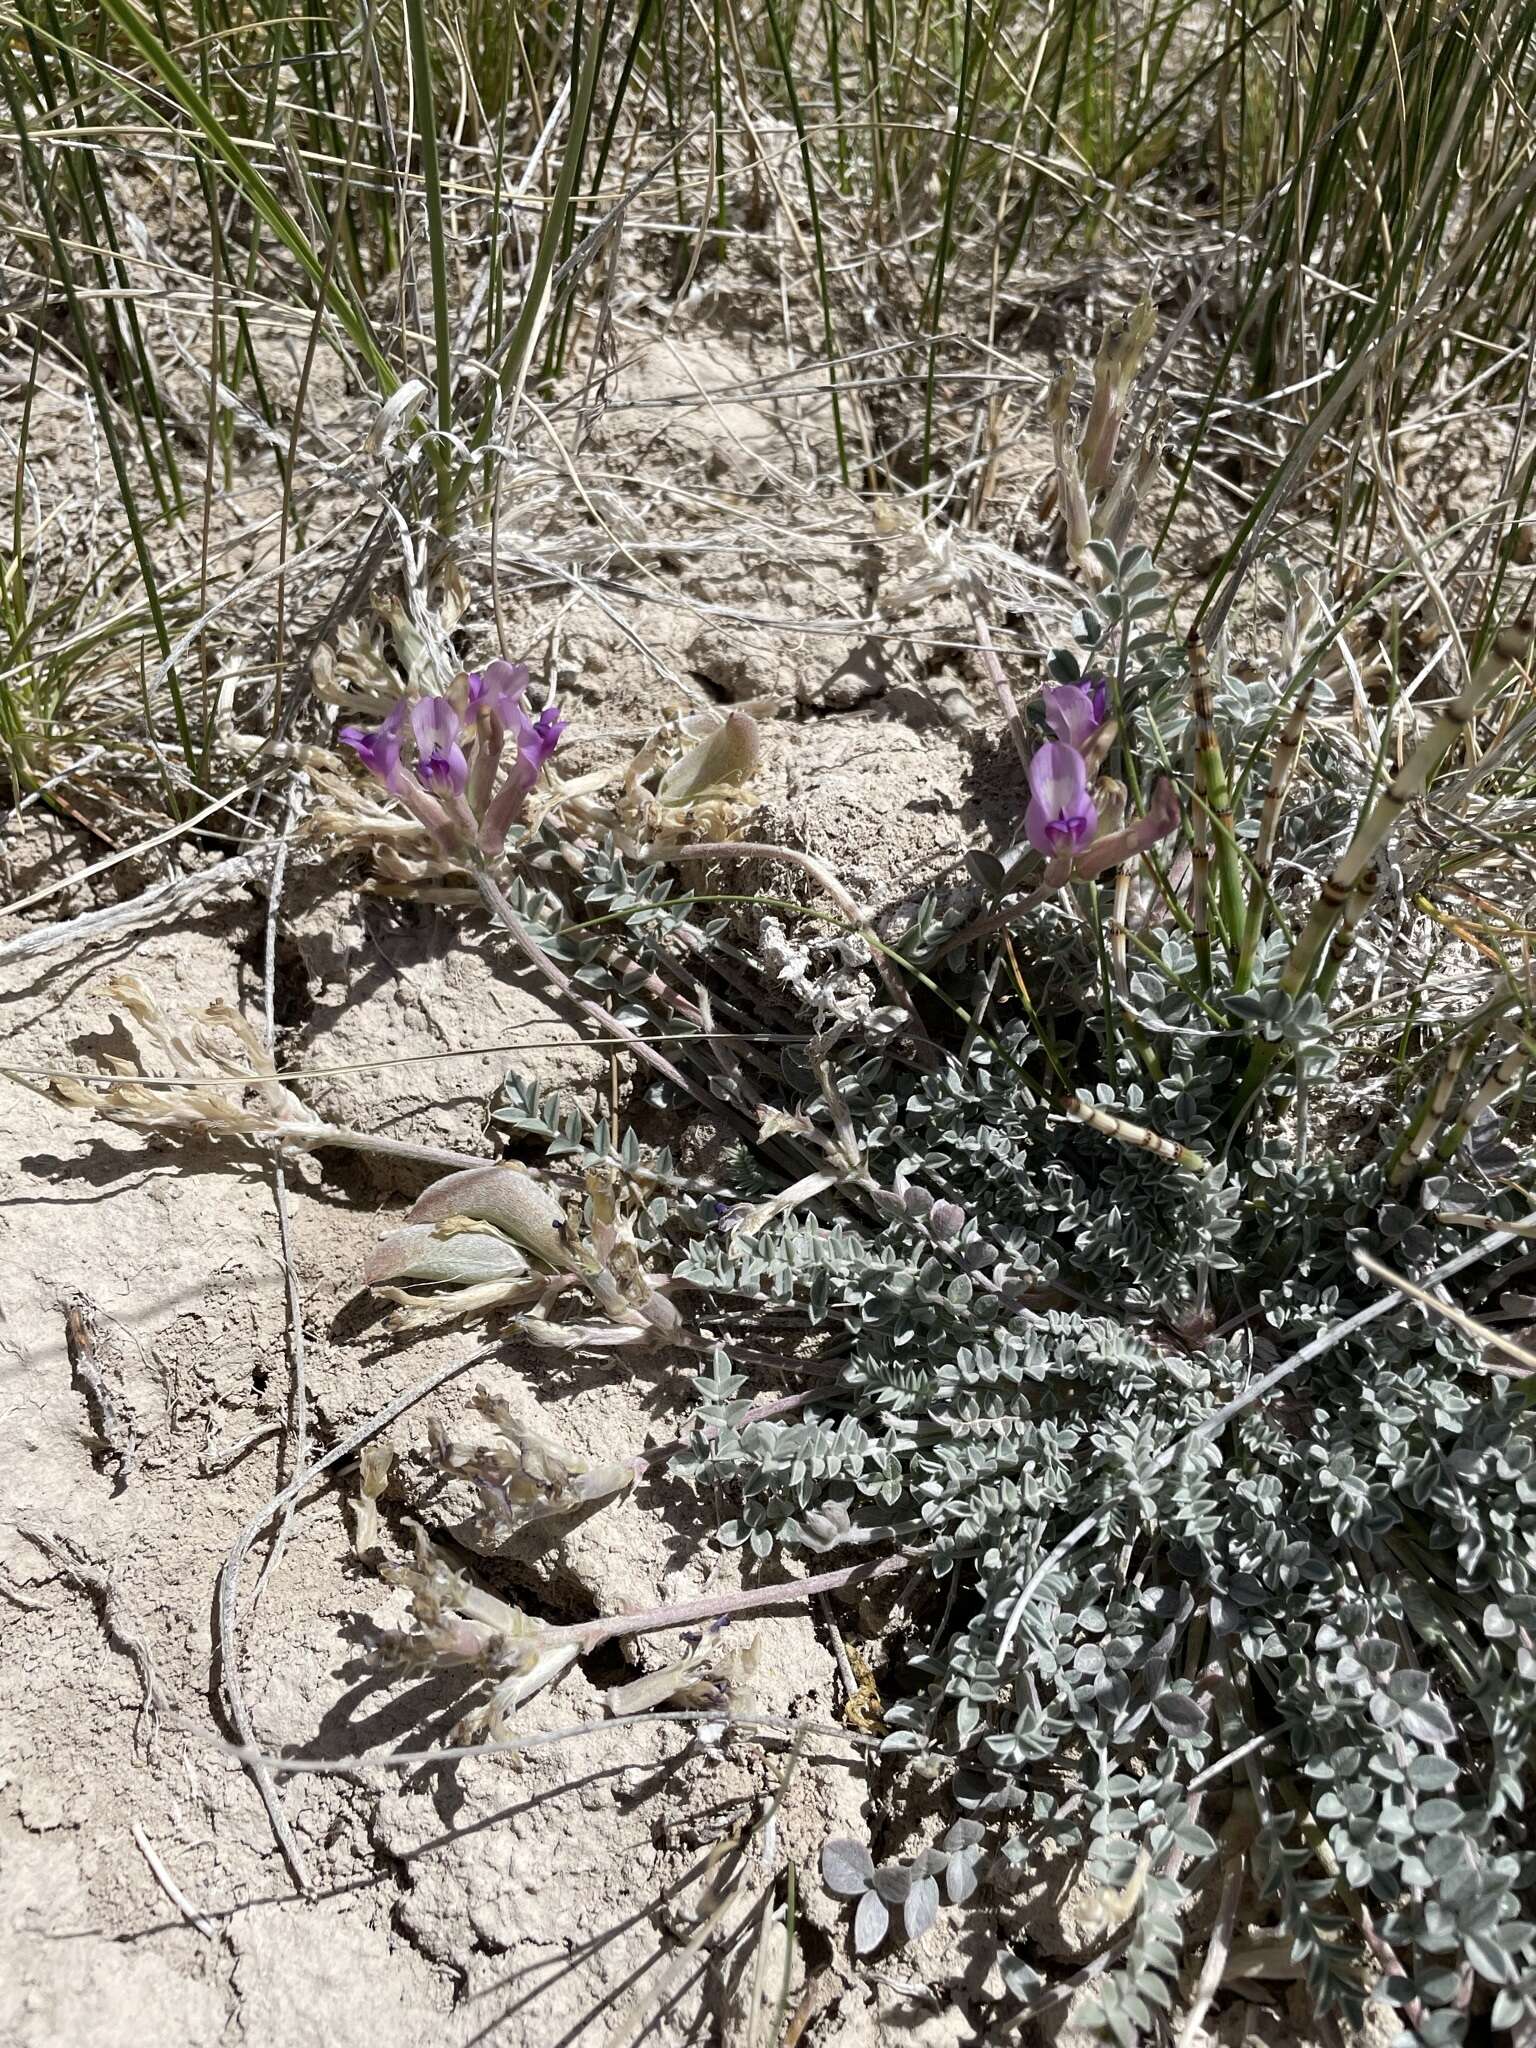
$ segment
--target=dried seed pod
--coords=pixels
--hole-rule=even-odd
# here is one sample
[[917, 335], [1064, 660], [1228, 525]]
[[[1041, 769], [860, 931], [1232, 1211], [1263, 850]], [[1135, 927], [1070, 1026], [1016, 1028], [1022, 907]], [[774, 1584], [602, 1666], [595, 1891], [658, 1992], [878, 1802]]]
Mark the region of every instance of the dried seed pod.
[[562, 1206], [535, 1178], [513, 1166], [496, 1164], [462, 1169], [435, 1183], [418, 1198], [408, 1215], [408, 1224], [437, 1226], [451, 1219], [462, 1218], [492, 1225], [514, 1244], [531, 1253], [552, 1271], [567, 1270], [573, 1261]]
[[748, 784], [761, 756], [761, 740], [756, 722], [745, 712], [733, 711], [718, 728], [690, 750], [660, 778], [656, 794], [658, 803], [670, 808], [737, 795]]
[[416, 1222], [391, 1233], [378, 1243], [364, 1271], [364, 1283], [372, 1288], [399, 1281], [416, 1281], [447, 1285], [526, 1280], [531, 1272], [526, 1258], [508, 1239], [484, 1230], [458, 1231], [444, 1236], [432, 1225]]

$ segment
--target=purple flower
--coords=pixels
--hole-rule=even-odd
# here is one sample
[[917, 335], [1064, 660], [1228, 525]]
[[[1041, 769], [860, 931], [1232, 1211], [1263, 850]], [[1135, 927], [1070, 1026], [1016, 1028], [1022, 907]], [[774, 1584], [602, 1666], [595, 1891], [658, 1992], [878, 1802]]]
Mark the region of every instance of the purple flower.
[[1074, 748], [1084, 747], [1105, 720], [1108, 713], [1108, 679], [1101, 675], [1087, 674], [1079, 682], [1049, 686], [1040, 693], [1047, 722], [1060, 741]]
[[397, 791], [400, 780], [399, 766], [402, 747], [402, 728], [406, 712], [405, 701], [400, 700], [379, 728], [370, 732], [358, 726], [342, 727], [337, 736], [339, 741], [354, 751], [366, 769], [393, 791]]
[[468, 783], [468, 762], [459, 742], [460, 716], [452, 703], [447, 697], [430, 697], [417, 702], [411, 709], [410, 718], [417, 749], [416, 774], [423, 787], [443, 796], [462, 796]]
[[[371, 732], [354, 726], [341, 729], [337, 739], [356, 753], [361, 762], [446, 850], [453, 850], [456, 828], [443, 808], [402, 764], [403, 731], [408, 709], [405, 699], [398, 700], [381, 726]], [[418, 714], [425, 708], [419, 705], [410, 714], [419, 749], [422, 743]]]
[[1089, 792], [1087, 769], [1081, 754], [1071, 745], [1054, 740], [1037, 750], [1027, 768], [1032, 798], [1026, 810], [1025, 825], [1030, 844], [1045, 857], [1072, 856], [1090, 844], [1098, 828], [1098, 814]]
[[554, 704], [547, 705], [534, 720], [529, 718], [518, 703], [513, 705], [509, 729], [516, 745], [516, 756], [496, 793], [481, 815], [480, 845], [491, 856], [501, 853], [510, 824], [522, 816], [525, 801], [567, 727]]
[[471, 808], [477, 817], [482, 816], [490, 803], [508, 730], [520, 731], [527, 721], [520, 707], [530, 680], [527, 665], [498, 659], [488, 664], [485, 671], [467, 676], [467, 711], [476, 736], [468, 795]]
[[524, 765], [535, 780], [553, 754], [568, 725], [552, 702], [545, 706], [535, 721], [522, 718], [518, 738], [520, 763]]
[[[553, 704], [531, 718], [522, 704], [530, 682], [527, 666], [497, 659], [480, 671], [455, 678], [452, 695], [398, 701], [377, 730], [346, 727], [337, 736], [453, 859], [500, 855], [510, 826], [523, 816], [526, 800], [565, 731], [565, 722]], [[407, 755], [406, 718], [413, 746]]]
[[527, 690], [530, 678], [527, 665], [498, 659], [488, 664], [484, 672], [471, 672], [468, 677], [467, 709], [471, 716], [485, 711], [499, 717], [504, 726], [511, 723], [512, 709]]

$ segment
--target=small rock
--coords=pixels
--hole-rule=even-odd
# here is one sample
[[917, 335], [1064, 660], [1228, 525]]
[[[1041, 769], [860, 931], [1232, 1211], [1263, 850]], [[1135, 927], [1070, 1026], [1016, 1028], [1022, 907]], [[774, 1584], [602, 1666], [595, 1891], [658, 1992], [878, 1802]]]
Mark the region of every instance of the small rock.
[[707, 628], [690, 643], [686, 657], [689, 670], [734, 703], [763, 699], [791, 700], [797, 689], [796, 662], [787, 658], [782, 643], [747, 639], [726, 634], [715, 628]]
[[892, 682], [892, 673], [884, 642], [872, 637], [855, 645], [829, 673], [817, 670], [803, 678], [798, 689], [799, 700], [807, 706], [826, 711], [848, 710], [884, 694]]

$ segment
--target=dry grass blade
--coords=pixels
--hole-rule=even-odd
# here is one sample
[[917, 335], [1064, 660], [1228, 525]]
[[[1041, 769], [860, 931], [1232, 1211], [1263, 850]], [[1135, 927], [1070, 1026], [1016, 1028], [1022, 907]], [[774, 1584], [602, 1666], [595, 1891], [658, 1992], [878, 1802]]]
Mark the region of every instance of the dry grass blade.
[[1371, 1254], [1362, 1250], [1355, 1253], [1356, 1262], [1373, 1277], [1415, 1303], [1426, 1313], [1451, 1323], [1467, 1335], [1512, 1361], [1524, 1372], [1536, 1371], [1536, 1355], [1498, 1330], [1480, 1321], [1416, 1283], [1395, 1272]]

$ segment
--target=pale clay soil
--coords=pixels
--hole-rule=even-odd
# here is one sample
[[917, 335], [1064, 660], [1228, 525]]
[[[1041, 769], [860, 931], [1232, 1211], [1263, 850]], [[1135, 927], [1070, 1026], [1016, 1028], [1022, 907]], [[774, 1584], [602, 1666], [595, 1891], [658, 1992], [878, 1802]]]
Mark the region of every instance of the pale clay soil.
[[[288, 1413], [283, 1280], [269, 1167], [257, 1153], [112, 1128], [0, 1080], [0, 2048], [190, 2048], [226, 2040], [257, 2048], [743, 2042], [746, 1985], [685, 1955], [712, 1842], [764, 1806], [784, 1767], [779, 1747], [700, 1749], [678, 1725], [604, 1731], [601, 1690], [624, 1676], [624, 1651], [591, 1658], [522, 1712], [526, 1729], [594, 1725], [586, 1739], [430, 1771], [287, 1778], [283, 1799], [315, 1884], [298, 1898], [253, 1783], [232, 1758], [211, 1643], [215, 1579], [236, 1532], [291, 1473], [277, 1428]], [[508, 632], [545, 646], [553, 623], [576, 763], [631, 750], [671, 706], [714, 698], [779, 700], [754, 832], [817, 852], [871, 908], [906, 900], [1017, 815], [1018, 793], [977, 673], [942, 644], [966, 631], [953, 595], [928, 607], [923, 644], [729, 623], [710, 610], [816, 623], [855, 615], [902, 566], [831, 517], [807, 531], [799, 491], [819, 433], [796, 408], [732, 395], [765, 365], [732, 342], [675, 339], [634, 347], [582, 473], [644, 468], [709, 510], [750, 503], [761, 526], [752, 559], [697, 552], [645, 572], [646, 596], [508, 591]], [[610, 1067], [522, 985], [478, 916], [358, 893], [359, 870], [310, 847], [294, 853], [283, 903], [278, 1014], [283, 1062], [321, 1067], [429, 1053], [435, 1059], [313, 1083], [308, 1099], [333, 1121], [488, 1155], [484, 1107], [514, 1056], [453, 1052], [536, 1026], [521, 1070], [599, 1102]], [[804, 2042], [939, 2047], [981, 2040], [1003, 2001], [995, 1948], [1026, 1943], [1069, 1967], [1091, 1944], [1079, 1897], [1059, 1867], [942, 1917], [920, 1944], [853, 1965], [846, 1912], [815, 1875], [828, 1836], [865, 1836], [880, 1857], [910, 1850], [945, 1823], [910, 1797], [893, 1823], [856, 1748], [813, 1740], [784, 1802], [772, 1851], [801, 1875], [791, 2003], [815, 1980]], [[463, 1696], [449, 1681], [381, 1678], [364, 1664], [365, 1623], [400, 1615], [404, 1602], [351, 1547], [345, 1483], [305, 1505], [242, 1633], [247, 1701], [268, 1750], [329, 1759], [445, 1739]], [[433, 1367], [479, 1348], [484, 1325], [447, 1323], [395, 1338], [357, 1280], [370, 1247], [423, 1183], [415, 1170], [331, 1152], [289, 1174], [316, 1453]], [[259, 1020], [265, 896], [242, 886], [171, 922], [0, 966], [0, 1021], [8, 1064], [77, 1066], [124, 1045], [101, 981], [127, 965], [173, 1013], [225, 998]], [[485, 1383], [563, 1443], [601, 1458], [673, 1437], [692, 1396], [683, 1361], [535, 1352], [510, 1345], [397, 1423], [385, 1525], [398, 1546], [413, 1510], [451, 1529], [454, 1500], [432, 1491], [426, 1428], [434, 1413], [464, 1433], [474, 1386]], [[666, 1481], [645, 1486], [575, 1528], [530, 1531], [495, 1568], [544, 1612], [578, 1619], [733, 1585], [738, 1562], [710, 1542], [711, 1504]], [[762, 1712], [834, 1723], [844, 1699], [820, 1620], [786, 1614], [757, 1623]], [[103, 1376], [132, 1427], [139, 1463], [119, 1484], [70, 1375], [64, 1311], [80, 1295], [95, 1306]], [[3, 835], [12, 898], [82, 857], [32, 814]], [[1215, 2038], [1283, 2047], [1298, 2038], [1271, 2005], [1229, 2013]], [[1022, 508], [1040, 473], [1038, 442], [1023, 440], [1006, 457], [1000, 489]], [[106, 1602], [21, 1532], [66, 1538], [110, 1585]], [[188, 1925], [151, 1870], [135, 1826], [206, 1927]], [[117, 893], [106, 886], [36, 913], [56, 918]], [[146, 1705], [132, 1638], [147, 1652], [154, 1698]], [[265, 1425], [270, 1430], [229, 1466], [222, 1455]], [[32, 928], [6, 917], [0, 944]]]

